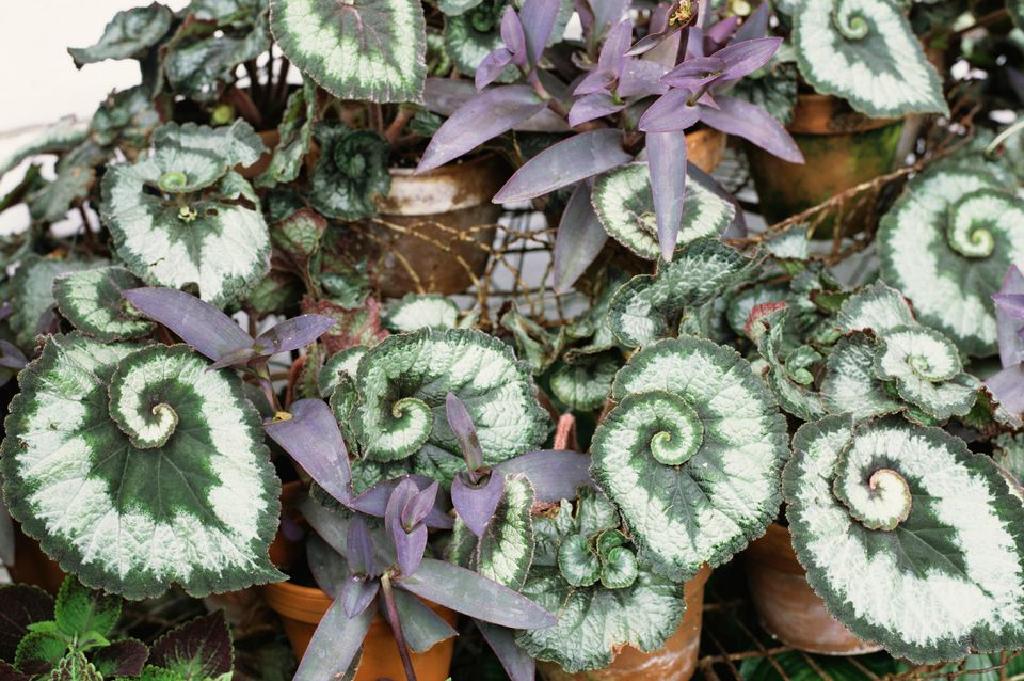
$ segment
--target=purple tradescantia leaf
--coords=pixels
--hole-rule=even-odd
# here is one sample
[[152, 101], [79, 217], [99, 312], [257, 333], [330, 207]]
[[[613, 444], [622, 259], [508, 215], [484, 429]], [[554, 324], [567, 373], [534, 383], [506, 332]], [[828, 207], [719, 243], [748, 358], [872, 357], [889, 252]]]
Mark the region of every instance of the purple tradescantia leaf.
[[668, 86], [662, 83], [660, 79], [669, 69], [657, 61], [634, 58], [626, 58], [620, 71], [617, 93], [621, 97], [641, 97], [664, 94], [669, 90]]
[[402, 574], [410, 575], [416, 572], [425, 551], [428, 537], [427, 526], [422, 523], [431, 508], [438, 489], [436, 480], [428, 489], [420, 491], [413, 480], [406, 478], [393, 490], [385, 511], [385, 527], [394, 542], [399, 570]]
[[689, 59], [681, 63], [662, 78], [662, 82], [675, 88], [696, 92], [700, 87], [721, 77], [726, 67], [726, 62], [716, 56]]
[[537, 64], [540, 60], [554, 26], [560, 6], [559, 0], [525, 0], [519, 15], [525, 39], [528, 59], [531, 64]]
[[765, 2], [760, 3], [755, 11], [745, 19], [740, 27], [733, 36], [731, 42], [735, 43], [763, 38], [768, 34], [770, 14], [770, 3]]
[[984, 383], [998, 403], [1018, 420], [1024, 415], [1024, 365], [1016, 364], [1005, 368], [987, 379]]
[[616, 103], [612, 96], [606, 92], [596, 92], [578, 98], [569, 113], [568, 118], [570, 126], [576, 126], [619, 111], [625, 108], [625, 102]]
[[700, 120], [701, 112], [699, 107], [690, 105], [689, 100], [693, 93], [683, 89], [673, 89], [660, 97], [644, 112], [639, 121], [639, 128], [646, 132], [670, 132], [681, 131], [693, 126]]
[[477, 626], [483, 637], [495, 654], [511, 681], [534, 681], [535, 675], [535, 664], [533, 659], [515, 643], [514, 634], [512, 630], [484, 622], [476, 621]]
[[526, 64], [528, 59], [526, 38], [524, 33], [524, 29], [519, 16], [510, 4], [504, 11], [500, 24], [500, 36], [505, 46], [512, 55], [512, 63], [522, 66]]
[[411, 532], [404, 532], [400, 527], [391, 533], [394, 539], [397, 561], [397, 565], [401, 574], [406, 575], [414, 574], [418, 569], [427, 545], [428, 531], [426, 525], [417, 525]]
[[737, 98], [720, 96], [716, 99], [718, 108], [701, 107], [700, 118], [707, 125], [727, 133], [743, 138], [782, 159], [794, 163], [803, 163], [803, 156], [792, 137], [776, 119], [759, 107]]
[[453, 506], [460, 517], [474, 535], [481, 536], [494, 515], [504, 490], [504, 476], [500, 473], [493, 472], [486, 480], [477, 485], [473, 485], [465, 480], [461, 474], [453, 479], [451, 487], [451, 495]]
[[[307, 564], [317, 586], [333, 599], [338, 599], [350, 575], [350, 571], [346, 561], [342, 554], [335, 550], [333, 545], [318, 535], [312, 535], [305, 544]], [[315, 518], [322, 524], [328, 518], [333, 518], [332, 524], [339, 526], [343, 525], [336, 516], [325, 516]]]
[[292, 681], [323, 681], [327, 679], [343, 678], [348, 671], [362, 646], [375, 613], [368, 608], [354, 618], [350, 618], [345, 614], [344, 604], [339, 600], [335, 600], [320, 621], [314, 634], [295, 674]]
[[[482, 90], [498, 78], [508, 65], [512, 63], [512, 54], [507, 48], [499, 47], [487, 54], [477, 67], [475, 75], [475, 85], [478, 90]], [[511, 6], [507, 9], [511, 10]]]
[[307, 314], [283, 321], [256, 337], [254, 345], [258, 353], [266, 356], [299, 349], [311, 344], [335, 325], [335, 321], [331, 318], [326, 316], [313, 314]]
[[606, 128], [581, 133], [549, 147], [526, 162], [495, 195], [493, 202], [500, 203], [527, 200], [575, 183], [580, 180], [605, 172], [633, 160], [622, 148], [622, 134], [619, 130]]
[[606, 243], [608, 235], [596, 215], [591, 202], [591, 188], [589, 182], [579, 182], [574, 190], [563, 212], [558, 228], [554, 250], [554, 285], [557, 292], [563, 293], [568, 291], [587, 268], [591, 265]]
[[617, 77], [625, 58], [625, 53], [629, 50], [632, 37], [632, 22], [628, 17], [624, 17], [610, 30], [598, 58], [597, 70]]
[[372, 538], [368, 527], [363, 517], [356, 514], [348, 524], [347, 539], [347, 548], [346, 555], [350, 570], [353, 574], [372, 575], [378, 574], [375, 564]]
[[369, 578], [364, 575], [349, 575], [343, 582], [336, 598], [342, 602], [346, 614], [350, 619], [362, 614], [373, 601], [379, 590], [380, 584], [378, 580]]
[[458, 440], [470, 474], [475, 473], [483, 464], [483, 453], [475, 427], [463, 401], [453, 393], [449, 392], [446, 397], [446, 412], [447, 422]]
[[751, 73], [768, 63], [781, 44], [783, 39], [779, 37], [766, 37], [740, 42], [735, 42], [714, 53], [714, 58], [720, 59], [725, 65], [724, 71], [721, 76], [721, 81], [729, 81], [738, 79]]
[[507, 476], [519, 474], [527, 477], [534, 489], [534, 498], [537, 503], [555, 503], [561, 500], [574, 498], [579, 488], [592, 485], [589, 469], [591, 460], [589, 455], [569, 450], [536, 450], [500, 463], [494, 467], [494, 472], [499, 472]]
[[[377, 517], [384, 517], [387, 505], [391, 495], [398, 485], [405, 480], [413, 480], [421, 490], [431, 485], [434, 481], [424, 476], [414, 475], [409, 475], [381, 482], [352, 499], [347, 507]], [[448, 514], [444, 495], [437, 493], [432, 510], [428, 514], [424, 522], [428, 527], [444, 529], [452, 528], [452, 520]]]
[[439, 483], [435, 480], [430, 486], [415, 493], [402, 509], [400, 519], [404, 527], [408, 529], [417, 525], [422, 524], [431, 511], [438, 493], [439, 487]]
[[185, 292], [165, 287], [144, 287], [123, 291], [123, 296], [146, 316], [167, 327], [193, 348], [213, 361], [219, 361], [223, 355], [252, 347], [253, 339], [228, 316], [215, 307]]
[[435, 133], [415, 172], [421, 173], [434, 169], [474, 149], [481, 144], [523, 123], [546, 108], [546, 103], [527, 85], [509, 85], [486, 90], [461, 105]]
[[437, 559], [424, 558], [416, 574], [401, 576], [395, 585], [415, 594], [426, 600], [445, 606], [476, 619], [515, 629], [538, 629], [553, 626], [557, 619], [546, 610], [515, 591], [474, 572]]
[[594, 34], [596, 39], [600, 38], [607, 29], [621, 20], [626, 13], [629, 6], [629, 0], [589, 0], [589, 14], [594, 18], [590, 31]]
[[740, 21], [740, 16], [733, 15], [722, 20], [716, 23], [705, 31], [704, 40], [705, 54], [712, 54], [723, 45], [732, 37], [738, 26]]
[[992, 298], [995, 304], [997, 340], [1002, 367], [1008, 367], [1024, 362], [1024, 338], [1020, 335], [1024, 328], [1024, 274], [1015, 266], [1011, 266], [1007, 271], [1000, 289]]
[[5, 340], [0, 340], [0, 366], [12, 369], [19, 370], [25, 367], [28, 362], [27, 358], [19, 348]]
[[347, 449], [332, 411], [322, 400], [314, 398], [297, 400], [291, 406], [291, 419], [268, 422], [264, 426], [268, 435], [279, 445], [326, 491], [341, 503], [348, 505], [352, 500], [350, 467]]
[[697, 26], [691, 26], [687, 32], [686, 54], [685, 57], [687, 60], [697, 58], [702, 58], [707, 56], [704, 50], [704, 34], [702, 29]]
[[577, 85], [573, 92], [574, 95], [578, 97], [601, 92], [607, 92], [615, 80], [616, 75], [596, 69], [586, 75]]
[[646, 152], [650, 168], [651, 184], [657, 227], [657, 232], [662, 258], [669, 263], [672, 259], [677, 241], [678, 230], [684, 214], [684, 209], [687, 171], [685, 134], [681, 131], [676, 132], [648, 132], [646, 136]]

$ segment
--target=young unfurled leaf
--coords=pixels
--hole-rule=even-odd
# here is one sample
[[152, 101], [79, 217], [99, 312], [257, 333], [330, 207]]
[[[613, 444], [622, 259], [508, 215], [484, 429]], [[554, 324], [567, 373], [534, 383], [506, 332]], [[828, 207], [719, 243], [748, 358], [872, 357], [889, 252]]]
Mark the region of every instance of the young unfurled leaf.
[[562, 540], [558, 552], [558, 566], [561, 577], [570, 585], [576, 587], [590, 587], [598, 581], [601, 573], [601, 566], [599, 558], [585, 535], [572, 535]]
[[703, 563], [719, 566], [761, 533], [775, 516], [781, 499], [778, 490], [779, 473], [787, 451], [786, 424], [769, 393], [745, 361], [733, 350], [694, 336], [660, 341], [638, 352], [618, 373], [611, 395], [618, 403], [594, 433], [592, 475], [619, 510], [636, 541], [657, 572], [681, 581], [695, 574]]
[[826, 373], [821, 386], [821, 393], [829, 414], [849, 414], [859, 420], [881, 415], [899, 412], [904, 407], [887, 389], [884, 381], [878, 377], [876, 370], [877, 343], [864, 333], [855, 332], [838, 340], [827, 359]]
[[141, 317], [129, 307], [122, 295], [123, 290], [140, 287], [141, 283], [128, 271], [119, 267], [105, 267], [60, 275], [54, 281], [54, 296], [61, 314], [82, 332], [104, 342], [108, 342], [147, 335], [156, 327], [153, 323]]
[[794, 546], [812, 587], [825, 601], [832, 615], [858, 636], [882, 644], [891, 654], [921, 663], [955, 659], [972, 650], [985, 651], [1019, 648], [1024, 642], [1024, 626], [1020, 614], [1024, 602], [1024, 508], [990, 458], [970, 453], [963, 441], [936, 428], [919, 428], [893, 417], [856, 426], [844, 415], [802, 426], [794, 441], [795, 457], [787, 464], [784, 476], [787, 516]]
[[40, 359], [20, 375], [21, 392], [12, 404], [3, 447], [4, 492], [12, 514], [48, 553], [88, 584], [133, 598], [157, 596], [175, 582], [198, 596], [280, 579], [265, 553], [275, 530], [279, 488], [260, 431], [259, 418], [234, 375], [207, 370], [207, 362], [183, 346], [108, 345], [74, 334], [50, 337]]
[[[444, 43], [445, 50], [459, 71], [473, 77], [483, 62], [485, 71], [488, 67], [485, 61], [494, 51], [503, 48], [503, 42], [499, 29], [504, 12], [510, 11], [515, 14], [513, 7], [502, 0], [477, 0], [476, 5], [462, 13], [445, 16]], [[496, 64], [497, 73], [490, 82], [512, 82], [520, 73], [512, 63], [512, 56], [509, 51], [507, 60], [504, 65]]]
[[836, 95], [847, 100], [854, 109], [873, 117], [900, 116], [910, 113], [944, 113], [948, 112], [938, 74], [926, 58], [923, 47], [914, 34], [901, 6], [893, 0], [805, 0], [794, 14], [793, 42], [801, 74], [819, 93]]
[[[328, 92], [341, 99], [366, 100], [383, 103], [420, 100], [426, 75], [426, 34], [423, 10], [415, 0], [360, 1], [342, 5], [332, 0], [270, 0], [271, 27], [275, 40], [290, 60]], [[319, 40], [309, 40], [314, 34]]]
[[904, 193], [881, 221], [877, 240], [883, 280], [899, 289], [910, 300], [919, 321], [946, 334], [969, 356], [986, 356], [996, 353], [996, 322], [992, 297], [1009, 266], [1024, 259], [1024, 205], [1019, 198], [1003, 191], [993, 177], [985, 173], [950, 164], [940, 164], [909, 181]]
[[[766, 382], [778, 398], [782, 408], [806, 421], [821, 417], [826, 413], [821, 395], [815, 391], [813, 385], [793, 380], [790, 369], [790, 365], [783, 356], [784, 341], [783, 336], [788, 313], [788, 309], [784, 308], [755, 320], [751, 325], [758, 351], [767, 363]], [[808, 377], [812, 382], [814, 377]]]
[[360, 362], [356, 379], [358, 401], [354, 415], [353, 428], [361, 447], [369, 459], [379, 461], [399, 460], [412, 456], [426, 447], [436, 447], [461, 457], [459, 445], [446, 420], [445, 397], [451, 391], [465, 403], [477, 431], [486, 463], [493, 464], [537, 446], [546, 434], [547, 419], [536, 400], [528, 373], [514, 358], [508, 347], [496, 339], [476, 331], [425, 329], [414, 333], [392, 336], [368, 351]]
[[295, 180], [301, 171], [303, 162], [309, 149], [312, 136], [312, 128], [317, 108], [315, 83], [305, 82], [302, 88], [295, 91], [289, 96], [282, 119], [278, 126], [278, 142], [273, 150], [270, 162], [266, 170], [254, 182], [257, 187], [272, 187]]
[[319, 123], [313, 131], [322, 151], [311, 179], [310, 201], [313, 207], [324, 216], [345, 220], [356, 220], [377, 215], [377, 202], [387, 194], [392, 181], [388, 172], [388, 144], [379, 134], [369, 130], [352, 130], [340, 124]]
[[[597, 215], [608, 234], [641, 257], [656, 259], [660, 253], [649, 169], [645, 163], [632, 163], [616, 169], [598, 179], [595, 183], [592, 200]], [[696, 182], [688, 182], [685, 207], [678, 229], [676, 243], [680, 246], [700, 237], [717, 236], [731, 223], [735, 215], [735, 207]]]
[[641, 346], [668, 335], [674, 331], [681, 315], [687, 310], [710, 300], [743, 276], [750, 262], [748, 258], [714, 238], [702, 238], [691, 242], [678, 251], [671, 263], [660, 263], [657, 275], [638, 275], [617, 290], [610, 304], [609, 323], [617, 340], [627, 347]]
[[458, 306], [450, 299], [439, 295], [420, 295], [408, 294], [400, 300], [389, 303], [383, 314], [383, 322], [388, 331], [403, 333], [416, 331], [422, 328], [433, 328], [440, 329], [456, 327], [460, 311]]
[[108, 24], [98, 42], [90, 47], [67, 49], [77, 67], [109, 59], [142, 59], [147, 49], [157, 44], [170, 28], [174, 17], [173, 12], [163, 4], [154, 2], [149, 5], [118, 12]]
[[102, 681], [102, 677], [95, 667], [88, 661], [82, 652], [70, 652], [63, 658], [49, 676], [50, 681]]
[[351, 380], [355, 378], [358, 365], [368, 349], [359, 345], [332, 354], [325, 362], [318, 376], [318, 387], [323, 398], [331, 398], [339, 384], [346, 378]]

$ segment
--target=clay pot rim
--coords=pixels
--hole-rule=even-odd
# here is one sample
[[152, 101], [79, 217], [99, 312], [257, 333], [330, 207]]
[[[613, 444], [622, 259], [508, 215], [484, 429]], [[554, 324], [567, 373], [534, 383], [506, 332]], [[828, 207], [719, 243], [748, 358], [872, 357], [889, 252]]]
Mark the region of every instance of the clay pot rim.
[[[816, 93], [798, 93], [798, 100], [794, 111], [793, 120], [785, 127], [789, 132], [802, 134], [833, 135], [854, 134], [902, 123], [906, 117], [887, 117], [873, 118], [852, 110], [844, 99], [835, 95]], [[834, 122], [842, 116], [842, 123], [838, 125]]]

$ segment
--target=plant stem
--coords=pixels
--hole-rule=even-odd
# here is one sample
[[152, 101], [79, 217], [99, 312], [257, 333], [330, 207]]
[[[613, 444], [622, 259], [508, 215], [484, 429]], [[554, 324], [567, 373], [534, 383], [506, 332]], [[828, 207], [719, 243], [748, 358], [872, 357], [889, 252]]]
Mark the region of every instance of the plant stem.
[[562, 106], [561, 102], [551, 95], [546, 89], [540, 80], [536, 70], [532, 70], [527, 77], [528, 82], [536, 93], [545, 100], [550, 108], [563, 117], [568, 115], [568, 111]]
[[387, 618], [397, 644], [405, 673], [406, 681], [417, 681], [409, 650], [404, 637], [390, 580], [390, 575], [386, 572], [380, 576]]
[[383, 136], [391, 146], [394, 146], [406, 124], [413, 118], [414, 112], [409, 108], [405, 107], [401, 107], [393, 122], [385, 129]]
[[369, 111], [371, 128], [382, 135], [384, 134], [383, 111], [381, 105], [372, 101], [369, 105]]

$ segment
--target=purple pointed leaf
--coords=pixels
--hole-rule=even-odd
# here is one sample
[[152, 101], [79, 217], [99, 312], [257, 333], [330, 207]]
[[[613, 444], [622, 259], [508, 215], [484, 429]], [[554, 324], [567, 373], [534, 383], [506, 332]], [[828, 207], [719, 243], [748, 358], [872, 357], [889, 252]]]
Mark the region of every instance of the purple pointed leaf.
[[486, 90], [466, 102], [451, 114], [448, 120], [434, 134], [415, 172], [421, 173], [438, 167], [469, 152], [481, 144], [513, 128], [546, 108], [546, 103], [528, 85], [508, 85]]
[[520, 18], [525, 39], [528, 59], [531, 64], [537, 64], [540, 60], [554, 26], [560, 6], [560, 0], [525, 0], [520, 13]]
[[702, 29], [698, 26], [691, 26], [687, 32], [686, 54], [685, 59], [701, 58], [706, 56], [704, 49], [704, 34]]
[[615, 75], [609, 72], [604, 71], [595, 69], [581, 79], [573, 91], [573, 94], [578, 97], [600, 92], [607, 92], [615, 79]]
[[[457, 109], [470, 100], [479, 95], [472, 82], [447, 78], [428, 78], [424, 92], [424, 106], [430, 111], [446, 116], [452, 115]], [[523, 131], [542, 132], [563, 132], [570, 129], [563, 117], [548, 108], [543, 108], [537, 113], [514, 125], [512, 129]]]
[[633, 160], [622, 148], [622, 132], [616, 129], [599, 129], [581, 133], [549, 147], [526, 162], [494, 196], [494, 203], [521, 201], [540, 196], [583, 179], [605, 172]]
[[0, 366], [17, 370], [24, 368], [28, 362], [27, 358], [19, 348], [5, 340], [0, 340]]
[[453, 393], [449, 392], [446, 397], [446, 415], [448, 424], [458, 441], [469, 471], [474, 474], [483, 464], [483, 454], [475, 427], [463, 401]]
[[632, 22], [629, 17], [623, 17], [608, 33], [598, 58], [597, 70], [610, 74], [617, 77], [632, 39]]
[[511, 54], [513, 63], [524, 66], [528, 60], [526, 39], [523, 26], [518, 15], [510, 4], [504, 11], [500, 23], [500, 36], [505, 46]]
[[[410, 475], [381, 482], [352, 499], [348, 506], [353, 509], [377, 517], [384, 518], [387, 504], [393, 490], [405, 479], [413, 479], [419, 488], [426, 488], [432, 484], [433, 480], [424, 476]], [[434, 501], [434, 506], [424, 521], [427, 526], [433, 528], [446, 529], [452, 527], [452, 520], [448, 514], [444, 495], [439, 491]]]
[[339, 598], [351, 573], [346, 560], [328, 541], [316, 534], [310, 536], [305, 544], [307, 565], [317, 586], [332, 599]]
[[768, 34], [770, 13], [771, 10], [769, 2], [761, 2], [755, 11], [746, 18], [733, 36], [731, 42], [735, 43], [763, 38]]
[[364, 612], [373, 601], [379, 591], [380, 583], [377, 579], [370, 579], [363, 575], [350, 575], [344, 581], [338, 594], [338, 599], [343, 603], [346, 614], [349, 618], [353, 618]]
[[669, 70], [659, 62], [635, 58], [626, 58], [620, 71], [617, 93], [620, 97], [642, 97], [665, 94], [669, 90], [668, 86], [661, 82], [661, 78]]
[[480, 537], [493, 517], [504, 491], [504, 475], [495, 472], [477, 486], [471, 485], [460, 474], [454, 478], [451, 487], [451, 494], [453, 506], [460, 517], [473, 534]]
[[986, 380], [985, 385], [999, 404], [1017, 419], [1021, 418], [1024, 413], [1024, 365], [1016, 364], [1003, 369]]
[[593, 486], [589, 471], [591, 459], [589, 455], [569, 450], [536, 450], [495, 465], [494, 471], [508, 476], [520, 474], [528, 478], [534, 489], [534, 498], [537, 503], [556, 503], [563, 499], [574, 499], [579, 488]]
[[[401, 574], [412, 575], [418, 567], [427, 543], [428, 533], [426, 525], [412, 523], [406, 524], [404, 516], [408, 515], [408, 509], [411, 505], [415, 506], [415, 501], [420, 493], [413, 480], [406, 478], [392, 492], [385, 511], [385, 527], [395, 546], [398, 565]], [[436, 487], [431, 491], [436, 495]]]
[[428, 528], [424, 525], [419, 525], [411, 532], [406, 533], [399, 527], [398, 531], [393, 533], [397, 559], [397, 565], [401, 574], [406, 575], [414, 574], [418, 569], [426, 549], [428, 537]]
[[725, 67], [720, 80], [727, 81], [739, 79], [757, 70], [769, 62], [773, 54], [777, 51], [783, 40], [781, 37], [766, 37], [742, 42], [735, 42], [714, 53], [714, 57], [722, 61]]
[[[727, 42], [732, 37], [738, 26], [741, 18], [735, 14], [722, 20], [716, 23], [705, 31], [704, 39], [705, 41], [705, 54], [711, 54]], [[709, 47], [713, 49], [706, 49]]]
[[187, 293], [175, 289], [160, 287], [144, 287], [123, 291], [123, 296], [146, 316], [167, 327], [193, 348], [213, 361], [218, 361], [223, 355], [252, 346], [254, 340], [229, 317], [215, 307]]
[[680, 132], [648, 132], [646, 136], [646, 151], [650, 169], [651, 185], [656, 218], [658, 239], [662, 258], [667, 262], [671, 261], [676, 246], [678, 231], [684, 212], [687, 171], [685, 134]]
[[422, 653], [429, 650], [442, 641], [460, 635], [450, 625], [414, 594], [398, 589], [393, 589], [392, 592], [397, 613], [409, 648], [415, 652]]
[[313, 343], [335, 325], [335, 320], [326, 316], [314, 314], [306, 314], [280, 322], [269, 330], [259, 335], [255, 340], [255, 345], [259, 352], [265, 355], [270, 355], [300, 349]]
[[416, 594], [426, 600], [445, 606], [476, 619], [515, 629], [538, 629], [553, 626], [557, 619], [546, 610], [515, 591], [474, 572], [437, 559], [424, 558], [416, 574], [402, 576], [395, 584], [399, 587]]
[[367, 574], [372, 575], [377, 574], [374, 562], [373, 542], [367, 525], [363, 517], [356, 514], [349, 523], [347, 534], [347, 550], [346, 554], [350, 571], [355, 574]]
[[593, 25], [591, 30], [595, 33], [598, 38], [611, 26], [617, 23], [627, 12], [629, 5], [629, 0], [589, 0], [589, 6], [593, 19]]
[[[991, 296], [997, 307], [997, 308], [1010, 318], [1016, 320], [1024, 319], [1024, 294], [1018, 293], [1005, 293], [1001, 292]], [[1004, 286], [1007, 284], [1004, 278]], [[4, 342], [0, 340], [0, 345]], [[1020, 277], [1019, 273], [1015, 276]], [[1016, 269], [1012, 265], [1012, 269]]]
[[[308, 497], [302, 501], [300, 506], [303, 517], [314, 531], [315, 536], [311, 535], [307, 544], [307, 554], [311, 553], [311, 546], [315, 544], [318, 538], [327, 544], [339, 558], [347, 553], [347, 537], [348, 519], [337, 510], [328, 509], [312, 498]], [[325, 591], [330, 591], [322, 586]]]
[[616, 103], [612, 96], [606, 92], [596, 92], [578, 98], [569, 113], [568, 119], [571, 126], [576, 126], [625, 109], [625, 102]]
[[992, 296], [995, 306], [997, 340], [1002, 367], [1008, 367], [1024, 362], [1024, 341], [1020, 334], [1024, 327], [1024, 274], [1015, 266], [1010, 266], [1005, 275], [999, 292]]
[[510, 681], [534, 681], [535, 675], [535, 664], [533, 659], [515, 643], [514, 634], [512, 630], [477, 620], [477, 626], [485, 640], [495, 654], [508, 676]]
[[716, 56], [710, 57], [688, 59], [672, 70], [662, 78], [662, 82], [675, 88], [695, 92], [704, 85], [720, 78], [727, 64]]
[[431, 485], [413, 494], [402, 509], [400, 515], [400, 519], [404, 527], [409, 528], [422, 523], [430, 513], [432, 509], [439, 490], [439, 483], [435, 480]]
[[496, 80], [502, 73], [508, 65], [512, 63], [512, 54], [507, 48], [499, 47], [487, 54], [477, 67], [475, 75], [475, 85], [477, 90], [481, 90]]
[[253, 347], [242, 348], [222, 354], [218, 360], [210, 364], [209, 368], [210, 370], [223, 368], [231, 366], [241, 366], [246, 364], [261, 354]]
[[350, 668], [362, 646], [374, 615], [373, 609], [367, 609], [354, 618], [350, 618], [345, 614], [344, 604], [336, 600], [328, 609], [317, 627], [292, 681], [320, 681], [343, 678]]
[[555, 290], [560, 293], [567, 292], [592, 263], [607, 242], [608, 235], [596, 215], [591, 202], [591, 188], [588, 182], [579, 182], [574, 190], [563, 212], [558, 228], [554, 250], [554, 282]]
[[350, 463], [347, 450], [336, 420], [331, 410], [320, 398], [309, 398], [296, 401], [291, 406], [291, 419], [268, 422], [264, 426], [268, 435], [279, 445], [326, 491], [341, 503], [346, 505], [352, 500]]
[[647, 132], [673, 132], [685, 130], [696, 124], [700, 119], [701, 113], [700, 108], [689, 104], [689, 100], [692, 95], [690, 91], [683, 89], [673, 89], [660, 97], [644, 112], [639, 121], [639, 128]]
[[735, 136], [741, 137], [782, 159], [794, 163], [803, 163], [803, 156], [792, 137], [776, 119], [759, 107], [736, 97], [717, 97], [718, 109], [702, 106], [700, 110], [700, 119], [709, 126]]

